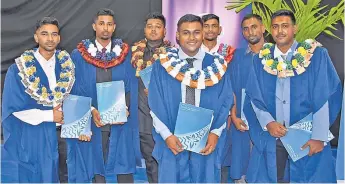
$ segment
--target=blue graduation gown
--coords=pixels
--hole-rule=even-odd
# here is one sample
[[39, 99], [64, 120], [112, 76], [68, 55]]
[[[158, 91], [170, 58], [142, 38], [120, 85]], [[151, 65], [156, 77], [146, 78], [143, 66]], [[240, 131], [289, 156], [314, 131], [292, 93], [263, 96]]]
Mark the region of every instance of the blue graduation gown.
[[[277, 182], [276, 151], [276, 139], [269, 134], [269, 132], [264, 131], [257, 120], [251, 105], [251, 102], [258, 108], [271, 114], [274, 119], [276, 116], [276, 98], [275, 93], [277, 76], [270, 74], [263, 70], [263, 66], [260, 58], [256, 55], [253, 62], [253, 67], [247, 83], [246, 97], [244, 107], [244, 111], [249, 123], [250, 128], [249, 132], [254, 145], [249, 164], [246, 177], [247, 182]], [[290, 126], [311, 113], [316, 113], [328, 100], [329, 106], [329, 121], [331, 126], [339, 112], [341, 104], [341, 87], [340, 80], [337, 74], [326, 49], [322, 48], [316, 48], [311, 63], [304, 73], [290, 78]], [[310, 157], [307, 156], [295, 162], [289, 161], [290, 171], [290, 182], [301, 182], [305, 183], [314, 182], [320, 183], [325, 182], [335, 182], [335, 165], [332, 156], [330, 144], [327, 144], [321, 152]], [[273, 46], [270, 53], [275, 51]]]
[[[141, 165], [141, 157], [139, 147], [139, 140], [137, 106], [138, 99], [137, 94], [137, 80], [133, 68], [130, 64], [131, 53], [129, 52], [126, 57], [124, 62], [121, 64], [111, 68], [112, 72], [112, 81], [118, 81], [123, 80], [125, 84], [125, 93], [130, 92], [130, 105], [129, 109], [130, 115], [127, 122], [123, 125], [111, 125], [111, 134], [109, 140], [109, 150], [107, 162], [105, 165], [102, 150], [102, 140], [101, 129], [96, 126], [92, 119], [91, 125], [92, 135], [90, 142], [84, 142], [74, 139], [66, 139], [68, 152], [67, 158], [68, 172], [68, 178], [69, 182], [91, 182], [95, 174], [107, 175], [135, 173], [136, 164]], [[75, 64], [76, 68], [76, 81], [72, 90], [71, 94], [89, 97], [92, 98], [92, 106], [97, 108], [96, 74], [96, 67], [93, 65], [86, 62], [82, 57], [79, 51], [76, 49], [72, 52], [71, 57]]]
[[[17, 112], [31, 109], [52, 110], [52, 107], [43, 106], [38, 104], [36, 100], [32, 98], [26, 93], [20, 77], [18, 74], [19, 70], [16, 64], [10, 66], [6, 75], [3, 94], [2, 111], [2, 121], [4, 137], [4, 147], [1, 157], [2, 165], [2, 169], [1, 173], [3, 182], [27, 183], [31, 182], [40, 183], [44, 182], [49, 183], [54, 183], [59, 182], [58, 171], [58, 150], [56, 130], [56, 124], [53, 122], [43, 122], [38, 125], [32, 125], [22, 121], [13, 115], [13, 112]], [[49, 84], [48, 79], [39, 63], [35, 61], [36, 74], [40, 79], [41, 83], [49, 88]], [[62, 67], [57, 63], [55, 67], [55, 72], [57, 80], [59, 80], [59, 74]]]
[[[218, 142], [216, 150], [208, 156], [204, 156], [196, 153], [192, 153], [189, 161], [189, 151], [184, 151], [175, 156], [167, 146], [165, 142], [160, 135], [153, 131], [153, 135], [155, 142], [155, 146], [153, 152], [153, 157], [157, 160], [159, 167], [159, 175], [158, 182], [168, 182], [172, 183], [179, 182], [220, 182], [220, 165], [221, 167], [220, 157], [223, 150], [225, 139], [225, 130], [224, 130]], [[182, 101], [181, 96], [181, 83], [167, 73], [158, 60], [153, 66], [150, 83], [149, 97], [148, 101], [151, 110], [169, 129], [173, 134], [175, 126], [179, 104]], [[231, 87], [230, 76], [227, 72], [218, 84], [207, 88], [201, 91], [200, 103], [200, 107], [214, 110], [214, 120], [212, 124], [211, 129], [219, 128], [223, 125], [227, 118], [230, 106], [233, 102], [232, 88]], [[203, 61], [203, 68], [210, 65], [213, 61], [214, 57], [208, 54], [206, 54]]]
[[341, 114], [341, 118], [339, 131], [338, 146], [337, 151], [337, 155], [336, 168], [337, 180], [344, 180], [344, 119], [345, 117], [344, 110], [345, 92], [343, 95], [343, 102]]
[[[249, 160], [250, 154], [250, 139], [248, 131], [242, 132], [236, 129], [235, 124], [231, 123], [230, 133], [231, 139], [229, 153], [226, 153], [229, 155], [222, 165], [226, 166], [230, 166], [230, 177], [233, 179], [240, 179], [246, 172]], [[232, 62], [230, 63], [229, 72], [231, 76], [231, 80], [232, 88], [236, 97], [236, 106], [237, 112], [236, 116], [241, 118], [241, 110], [242, 106], [241, 102], [242, 96], [242, 89], [245, 89], [250, 69], [252, 66], [252, 61], [254, 56], [250, 53], [246, 53], [247, 48], [243, 48], [239, 49], [236, 49]]]

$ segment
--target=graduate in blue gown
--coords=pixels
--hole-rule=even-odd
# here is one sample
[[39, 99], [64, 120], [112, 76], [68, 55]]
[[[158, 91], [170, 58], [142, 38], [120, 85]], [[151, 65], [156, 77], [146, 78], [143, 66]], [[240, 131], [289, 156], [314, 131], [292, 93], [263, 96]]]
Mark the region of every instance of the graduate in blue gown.
[[[265, 44], [259, 55], [254, 58], [252, 71], [248, 79], [244, 109], [245, 115], [248, 120], [250, 135], [254, 145], [251, 156], [246, 177], [247, 182], [298, 182], [307, 183], [312, 182], [323, 183], [336, 182], [335, 171], [335, 165], [333, 161], [330, 144], [324, 145], [328, 140], [328, 131], [340, 110], [341, 102], [341, 83], [326, 49], [318, 46], [317, 42], [310, 40], [300, 43], [294, 41], [294, 34], [298, 31], [293, 13], [287, 10], [280, 10], [272, 14], [271, 32], [273, 37], [277, 44], [273, 45]], [[309, 147], [309, 155], [294, 162], [290, 159], [279, 138], [284, 136], [287, 132], [287, 128], [305, 117], [312, 113], [312, 135], [310, 140], [306, 142], [302, 149]]]
[[252, 14], [248, 14], [243, 19], [241, 24], [243, 37], [248, 41], [248, 48], [241, 48], [236, 50], [233, 61], [230, 64], [229, 70], [231, 77], [232, 86], [234, 93], [236, 106], [233, 107], [231, 113], [231, 129], [230, 127], [231, 135], [231, 148], [228, 154], [231, 157], [225, 161], [230, 167], [230, 177], [235, 180], [241, 179], [246, 173], [250, 155], [250, 139], [247, 124], [243, 121], [247, 121], [243, 113], [243, 106], [242, 101], [245, 97], [245, 90], [249, 74], [250, 73], [254, 56], [260, 51], [264, 43], [264, 35], [265, 29], [262, 23], [262, 19], [260, 16]]
[[[76, 82], [72, 92], [73, 94], [92, 98], [92, 115], [93, 117], [91, 125], [92, 133], [91, 139], [86, 137], [83, 141], [67, 139], [68, 153], [67, 161], [68, 167], [69, 182], [100, 182], [105, 183], [105, 175], [117, 175], [117, 179], [119, 183], [128, 182], [134, 182], [133, 176], [137, 163], [140, 164], [139, 136], [137, 114], [137, 88], [138, 84], [135, 78], [135, 71], [130, 63], [131, 56], [130, 47], [119, 39], [110, 40], [115, 29], [114, 12], [108, 9], [101, 9], [96, 15], [93, 27], [96, 32], [96, 40], [83, 40], [71, 54], [76, 66]], [[116, 122], [112, 125], [102, 125], [97, 108], [97, 99], [96, 82], [123, 81], [125, 85], [126, 99], [129, 114], [127, 122]]]
[[72, 88], [74, 80], [73, 69], [74, 71], [74, 65], [66, 51], [56, 50], [56, 46], [60, 43], [59, 26], [58, 22], [55, 18], [49, 17], [45, 17], [37, 22], [34, 38], [40, 47], [25, 51], [20, 57], [15, 60], [16, 63], [10, 66], [6, 75], [3, 94], [2, 111], [2, 122], [4, 137], [4, 143], [1, 158], [1, 176], [2, 182], [27, 183], [55, 183], [59, 182], [58, 162], [59, 156], [56, 129], [56, 123], [63, 123], [63, 115], [60, 108], [63, 100], [68, 94]]
[[[220, 25], [220, 20], [218, 16], [214, 14], [207, 14], [202, 16], [203, 26], [203, 32], [204, 36], [203, 43], [201, 46], [201, 49], [208, 53], [212, 55], [216, 53], [222, 55], [227, 62], [232, 62], [235, 50], [234, 48], [227, 44], [219, 43], [218, 38], [222, 31], [222, 27]], [[222, 165], [221, 172], [221, 182], [226, 183], [229, 179], [229, 173], [228, 168], [230, 165], [230, 159], [231, 155], [230, 151], [231, 147], [231, 136], [230, 127], [228, 124], [227, 128], [224, 146], [223, 148], [219, 148], [223, 151], [221, 158]], [[227, 122], [229, 118], [228, 117]]]
[[344, 117], [345, 119], [344, 110], [344, 96], [345, 94], [343, 92], [343, 103], [341, 113], [341, 117], [339, 131], [338, 143], [337, 154], [336, 168], [337, 180], [344, 180]]
[[[168, 54], [161, 56], [161, 60], [154, 63], [152, 73], [149, 89], [149, 104], [155, 130], [153, 133], [155, 144], [153, 155], [158, 162], [159, 172], [158, 182], [169, 182], [173, 183], [180, 182], [220, 182], [220, 158], [222, 150], [216, 148], [224, 146], [225, 136], [226, 121], [233, 99], [230, 76], [215, 65], [217, 57], [208, 54], [200, 49], [203, 37], [202, 28], [202, 22], [199, 16], [188, 14], [180, 18], [178, 23], [177, 38], [180, 45], [180, 49], [172, 48], [167, 50]], [[182, 150], [182, 145], [178, 138], [173, 135], [179, 106], [180, 102], [187, 103], [209, 109], [214, 110], [214, 117], [206, 146], [200, 153], [196, 153]], [[167, 70], [174, 68], [178, 62], [182, 68], [176, 76]], [[189, 69], [191, 64], [200, 75], [199, 77], [206, 76], [197, 82], [199, 76], [191, 74]], [[174, 63], [167, 61], [176, 58], [178, 61]], [[208, 65], [215, 74], [209, 74]], [[180, 77], [184, 71], [187, 78]], [[206, 77], [209, 79], [205, 89], [205, 81]], [[216, 79], [216, 74], [221, 78], [218, 82]], [[225, 64], [221, 58], [221, 62]]]

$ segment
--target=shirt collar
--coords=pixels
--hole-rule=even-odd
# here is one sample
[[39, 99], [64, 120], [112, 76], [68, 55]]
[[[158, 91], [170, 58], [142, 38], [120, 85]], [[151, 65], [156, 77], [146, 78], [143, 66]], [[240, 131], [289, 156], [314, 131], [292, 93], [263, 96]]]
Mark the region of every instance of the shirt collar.
[[245, 53], [248, 54], [255, 54], [252, 50], [250, 46], [249, 47], [249, 43], [248, 45]]
[[208, 47], [203, 44], [201, 46], [201, 50], [202, 48], [205, 52], [212, 53], [217, 52], [219, 48], [220, 44], [220, 43], [217, 42], [215, 46], [211, 49], [208, 48]]
[[286, 55], [284, 56], [288, 55], [289, 52], [292, 52], [292, 48], [291, 50], [292, 45], [294, 45], [296, 43], [296, 39], [294, 42], [286, 53], [284, 53], [276, 46], [278, 45], [275, 45], [274, 54], [274, 56], [275, 58], [281, 56], [282, 55]]
[[[100, 51], [101, 52], [104, 47], [97, 41], [97, 38], [95, 41], [96, 46], [99, 52]], [[106, 52], [111, 52], [111, 40], [109, 43], [105, 48], [106, 48]]]
[[203, 60], [203, 59], [205, 55], [205, 51], [203, 51], [203, 50], [199, 48], [199, 49], [198, 53], [194, 56], [193, 57], [189, 56], [185, 53], [183, 52], [182, 48], [180, 48], [178, 53], [179, 57], [179, 59], [183, 60], [187, 58], [196, 58], [198, 60]]
[[47, 60], [40, 54], [39, 49], [39, 47], [34, 53], [34, 55], [37, 60], [37, 61], [42, 65], [40, 66], [45, 65], [52, 62], [55, 63], [55, 52], [54, 50], [54, 55], [49, 59]]

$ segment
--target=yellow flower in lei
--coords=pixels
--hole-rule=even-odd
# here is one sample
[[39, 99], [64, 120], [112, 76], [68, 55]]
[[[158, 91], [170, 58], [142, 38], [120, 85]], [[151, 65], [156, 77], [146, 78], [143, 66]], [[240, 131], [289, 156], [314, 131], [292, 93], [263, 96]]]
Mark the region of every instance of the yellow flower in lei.
[[297, 51], [303, 56], [304, 56], [308, 53], [307, 52], [304, 47], [299, 47]]
[[38, 83], [34, 83], [36, 82], [32, 83], [31, 82], [31, 86], [33, 89], [37, 89], [38, 87]]
[[274, 63], [273, 59], [270, 59], [266, 61], [266, 65], [270, 67], [271, 65], [272, 67], [273, 61]]
[[47, 91], [46, 87], [42, 87], [42, 93], [47, 93]]
[[268, 49], [264, 49], [264, 51], [263, 49], [261, 53], [262, 55], [263, 56], [264, 56], [270, 53], [270, 50]]
[[30, 55], [27, 55], [23, 56], [24, 61], [27, 62], [28, 62], [34, 59], [34, 57]]
[[279, 71], [282, 71], [283, 69], [283, 62], [281, 61], [280, 60], [277, 66], [277, 70]]
[[46, 99], [48, 97], [48, 93], [47, 92], [43, 93], [42, 91], [42, 95], [41, 95], [43, 99]]
[[39, 83], [40, 82], [40, 78], [38, 77], [36, 77], [34, 83]]
[[72, 61], [70, 60], [68, 60], [60, 66], [62, 66], [62, 68], [66, 68], [67, 66], [71, 66], [72, 65]]
[[29, 76], [33, 75], [36, 71], [36, 68], [34, 67], [30, 67], [26, 69], [26, 74]]
[[54, 94], [55, 98], [60, 99], [62, 98], [62, 93], [61, 92], [57, 92]]
[[295, 59], [293, 59], [292, 61], [292, 65], [295, 69], [298, 65], [298, 61]]
[[137, 50], [137, 46], [132, 46], [132, 52], [136, 51]]
[[65, 54], [63, 51], [58, 54], [58, 59], [61, 60]]

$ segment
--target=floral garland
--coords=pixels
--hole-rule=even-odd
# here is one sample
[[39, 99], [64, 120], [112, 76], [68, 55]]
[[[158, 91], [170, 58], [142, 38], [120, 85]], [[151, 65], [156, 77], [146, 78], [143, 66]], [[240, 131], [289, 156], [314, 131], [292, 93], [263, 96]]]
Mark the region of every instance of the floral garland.
[[129, 46], [120, 39], [116, 39], [112, 40], [112, 42], [115, 46], [113, 47], [111, 52], [107, 53], [103, 53], [99, 51], [98, 50], [94, 43], [93, 43], [88, 39], [84, 40], [82, 40], [77, 46], [77, 48], [86, 62], [90, 63], [99, 68], [107, 69], [118, 65], [124, 62], [125, 58], [127, 55], [129, 50]]
[[75, 79], [75, 75], [74, 70], [75, 66], [71, 59], [69, 54], [65, 51], [57, 50], [55, 54], [58, 59], [57, 63], [61, 65], [61, 71], [58, 77], [60, 77], [54, 90], [52, 90], [45, 86], [40, 82], [40, 78], [37, 76], [36, 71], [35, 63], [39, 61], [34, 57], [34, 53], [37, 49], [25, 51], [17, 60], [16, 58], [16, 64], [19, 70], [18, 74], [21, 78], [21, 81], [25, 88], [25, 92], [31, 96], [31, 98], [36, 99], [37, 103], [46, 106], [52, 106], [56, 104], [60, 104], [67, 96], [70, 92], [74, 83]]
[[295, 76], [294, 71], [299, 75], [305, 72], [307, 68], [311, 62], [311, 59], [316, 48], [322, 46], [320, 43], [312, 39], [308, 39], [303, 42], [300, 45], [294, 52], [291, 61], [284, 60], [281, 56], [274, 59], [270, 50], [273, 45], [272, 43], [266, 43], [260, 51], [259, 58], [262, 58], [262, 63], [264, 66], [264, 70], [269, 73], [273, 75], [278, 75], [279, 78], [283, 78]]
[[142, 40], [137, 42], [132, 47], [132, 56], [131, 63], [134, 68], [136, 68], [136, 77], [139, 77], [139, 72], [147, 67], [152, 65], [158, 58], [159, 60], [159, 55], [165, 53], [165, 48], [170, 47], [171, 47], [171, 45], [170, 41], [165, 40], [162, 46], [158, 48], [156, 48], [154, 53], [151, 59], [146, 62], [146, 64], [144, 64], [143, 55], [144, 57], [144, 50], [146, 47], [147, 40], [145, 39]]
[[233, 57], [235, 50], [235, 49], [230, 46], [231, 45], [221, 43], [219, 46], [219, 48], [217, 52], [221, 55], [224, 56], [224, 60], [228, 62], [229, 63], [230, 63]]
[[184, 84], [193, 88], [200, 89], [204, 89], [208, 86], [212, 86], [216, 84], [221, 80], [223, 76], [226, 71], [228, 63], [225, 61], [223, 56], [218, 54], [219, 53], [214, 53], [214, 62], [209, 66], [201, 70], [196, 70], [195, 68], [191, 68], [187, 61], [179, 59], [178, 54], [179, 49], [172, 47], [166, 49], [167, 53], [160, 55], [160, 61], [162, 65], [170, 75], [176, 79]]

